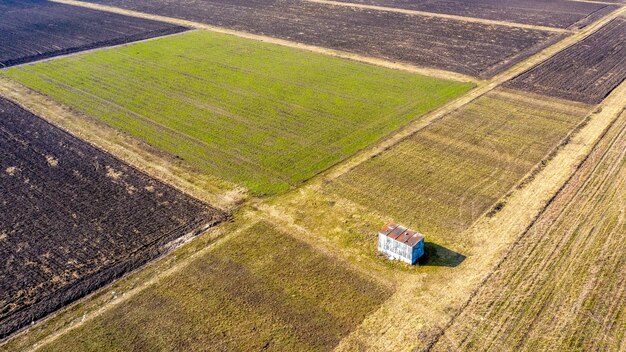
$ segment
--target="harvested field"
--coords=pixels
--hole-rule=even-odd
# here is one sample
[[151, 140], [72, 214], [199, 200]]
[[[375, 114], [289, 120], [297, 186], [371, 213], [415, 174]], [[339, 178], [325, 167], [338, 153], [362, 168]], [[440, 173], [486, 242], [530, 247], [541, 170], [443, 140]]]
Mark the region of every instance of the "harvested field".
[[42, 0], [32, 0], [16, 1], [0, 1], [0, 67], [10, 66], [95, 48], [120, 44], [178, 32], [186, 30], [186, 28], [165, 23], [108, 13], [72, 6], [58, 4]]
[[562, 0], [555, 0], [549, 1], [539, 0], [420, 0], [340, 0], [344, 2], [367, 5], [372, 5], [436, 13], [510, 22], [559, 28], [582, 28], [618, 8], [618, 6], [598, 3], [591, 3]]
[[167, 251], [175, 240], [188, 235], [196, 234], [224, 218], [224, 214], [163, 184], [158, 182], [55, 127], [8, 101], [0, 98], [0, 242], [0, 253], [3, 269], [0, 273], [0, 338], [90, 292]]
[[456, 72], [483, 78], [489, 78], [562, 38], [566, 34], [553, 32], [484, 24], [449, 19], [410, 15], [402, 13], [330, 5], [294, 0], [256, 0], [252, 1], [232, 0], [190, 0], [175, 3], [165, 0], [148, 1], [136, 0], [92, 0], [91, 2], [159, 15], [180, 18], [235, 30], [308, 44], [373, 57]]
[[557, 146], [576, 125], [580, 123], [590, 110], [588, 106], [506, 90], [498, 90], [490, 93], [425, 128], [399, 144], [341, 176], [327, 187], [327, 192], [343, 197], [366, 208], [384, 215], [389, 219], [418, 229], [428, 235], [431, 240], [456, 241], [464, 230], [488, 210]]
[[593, 104], [599, 103], [616, 87], [626, 79], [626, 28], [626, 19], [622, 16], [613, 20], [596, 32], [583, 40], [557, 54], [548, 60], [515, 78], [506, 84], [507, 86], [546, 95]]
[[400, 127], [469, 90], [471, 84], [440, 80], [396, 70], [386, 69], [270, 44], [210, 32], [198, 31], [184, 34], [7, 70], [4, 74], [92, 117], [142, 140], [154, 147], [177, 157], [196, 170], [242, 184], [258, 195], [280, 192], [298, 184]]
[[259, 222], [240, 232], [233, 233], [231, 238], [192, 263], [177, 275], [154, 285], [128, 301], [62, 336], [43, 349], [44, 351], [181, 350], [189, 351], [206, 350], [328, 350], [390, 296], [390, 290], [346, 268], [341, 262], [323, 255], [266, 222]]
[[447, 330], [434, 349], [444, 351], [457, 350], [470, 351], [501, 350], [534, 351], [542, 350], [619, 351], [624, 350], [626, 318], [626, 255], [626, 157], [626, 113], [620, 118], [598, 144], [581, 167], [532, 227], [513, 247], [506, 258]]

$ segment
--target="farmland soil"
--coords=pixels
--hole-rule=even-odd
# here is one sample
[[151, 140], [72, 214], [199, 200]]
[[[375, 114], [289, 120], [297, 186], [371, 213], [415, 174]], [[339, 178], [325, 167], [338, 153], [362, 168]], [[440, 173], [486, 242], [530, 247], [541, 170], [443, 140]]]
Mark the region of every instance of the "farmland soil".
[[583, 40], [557, 54], [548, 60], [513, 79], [504, 85], [541, 94], [593, 104], [599, 103], [616, 87], [626, 79], [626, 24], [626, 19], [623, 15], [614, 19], [599, 30]]
[[626, 257], [623, 253], [626, 249], [626, 115], [624, 112], [587, 158], [585, 162], [535, 223], [512, 248], [508, 256], [446, 331], [435, 347], [434, 351], [465, 350], [483, 351], [488, 349], [526, 351], [550, 349], [561, 350], [622, 350], [624, 346], [624, 327], [626, 323], [626, 280]]
[[384, 59], [456, 72], [483, 78], [489, 78], [561, 39], [566, 34], [504, 26], [499, 26], [448, 19], [409, 15], [401, 13], [289, 0], [221, 1], [207, 1], [191, 0], [173, 3], [162, 0], [148, 2], [132, 0], [94, 0], [90, 2], [159, 15], [185, 19], [254, 34], [262, 35]]
[[43, 351], [170, 350], [261, 350], [265, 349], [292, 350], [329, 350], [390, 296], [391, 290], [347, 268], [344, 264], [316, 251], [289, 233], [266, 221], [260, 221], [235, 234], [192, 262], [177, 275], [159, 282], [133, 297], [123, 305], [117, 306], [44, 346]]
[[590, 111], [589, 106], [507, 90], [499, 89], [489, 93], [420, 131], [393, 147], [338, 178], [326, 188], [327, 192], [348, 199], [387, 216], [395, 221], [420, 229], [435, 238], [453, 239], [469, 227], [476, 219], [484, 214], [505, 194], [551, 152]]
[[172, 155], [199, 173], [208, 174], [244, 186], [258, 196], [286, 191], [395, 130], [468, 91], [472, 84], [435, 79], [402, 71], [377, 67], [294, 49], [206, 31], [195, 31], [180, 35], [9, 69], [0, 73], [53, 98], [111, 127], [136, 138], [165, 153]]
[[0, 68], [29, 62], [90, 49], [121, 44], [174, 33], [185, 31], [185, 27], [149, 20], [98, 11], [40, 0], [16, 1], [0, 2]]
[[7, 100], [1, 99], [0, 107], [0, 187], [0, 252], [5, 270], [0, 273], [0, 337], [4, 337], [32, 321], [36, 320], [162, 254], [176, 245], [176, 241], [199, 233], [225, 218], [225, 214], [179, 192], [143, 174], [105, 153], [51, 125]]
[[582, 28], [618, 8], [618, 6], [598, 3], [578, 2], [563, 0], [550, 1], [532, 0], [438, 0], [341, 0], [348, 3], [382, 6], [386, 7], [420, 11], [501, 21], [559, 28]]

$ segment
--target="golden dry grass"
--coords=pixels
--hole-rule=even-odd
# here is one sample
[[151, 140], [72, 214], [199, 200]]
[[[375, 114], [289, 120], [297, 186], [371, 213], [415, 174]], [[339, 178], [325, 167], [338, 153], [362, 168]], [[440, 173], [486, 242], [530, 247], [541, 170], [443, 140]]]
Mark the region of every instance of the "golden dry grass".
[[536, 222], [513, 247], [507, 257], [444, 334], [433, 350], [517, 351], [558, 350], [622, 350], [626, 345], [624, 329], [626, 325], [626, 283], [623, 279], [626, 275], [626, 163], [626, 113], [620, 118], [589, 156], [586, 161]]
[[69, 332], [47, 346], [42, 350], [59, 351], [183, 350], [187, 351], [263, 349], [326, 350], [336, 344], [389, 296], [390, 290], [346, 268], [343, 264], [313, 250], [306, 244], [296, 239], [267, 222], [262, 221], [254, 224], [195, 260], [177, 275], [150, 287], [121, 305], [107, 311], [100, 316]]

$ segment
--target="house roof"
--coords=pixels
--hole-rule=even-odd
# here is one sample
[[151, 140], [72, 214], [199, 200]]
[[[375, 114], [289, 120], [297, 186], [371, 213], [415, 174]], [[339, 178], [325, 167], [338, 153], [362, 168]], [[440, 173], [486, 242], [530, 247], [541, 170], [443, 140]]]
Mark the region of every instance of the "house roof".
[[404, 243], [412, 247], [416, 245], [425, 238], [422, 234], [416, 231], [411, 230], [403, 226], [396, 224], [392, 223], [388, 223], [381, 229], [380, 233], [399, 242]]

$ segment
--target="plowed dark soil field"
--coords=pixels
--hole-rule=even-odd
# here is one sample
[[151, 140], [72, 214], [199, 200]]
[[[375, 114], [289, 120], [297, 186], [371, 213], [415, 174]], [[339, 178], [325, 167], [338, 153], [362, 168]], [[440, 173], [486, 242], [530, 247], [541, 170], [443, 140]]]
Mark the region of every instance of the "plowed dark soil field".
[[550, 59], [515, 78], [506, 84], [511, 87], [542, 94], [587, 103], [599, 103], [616, 87], [626, 78], [626, 18], [620, 17], [612, 21], [595, 33], [574, 45], [562, 51]]
[[15, 65], [34, 61], [51, 57], [104, 46], [115, 45], [183, 31], [185, 28], [165, 23], [97, 11], [39, 0], [31, 0], [17, 1], [0, 1], [0, 67]]
[[341, 0], [350, 3], [381, 6], [453, 15], [463, 16], [525, 24], [545, 26], [559, 28], [582, 28], [614, 10], [619, 6], [596, 3], [575, 2], [564, 0], [547, 1], [537, 0], [433, 0]]
[[175, 3], [165, 0], [146, 1], [140, 0], [89, 0], [93, 2], [159, 15], [181, 18], [236, 30], [283, 39], [385, 59], [441, 69], [487, 78], [496, 74], [561, 38], [565, 34], [553, 32], [491, 25], [448, 19], [417, 16], [400, 13], [288, 0], [207, 0], [190, 0]]
[[183, 236], [196, 234], [223, 219], [224, 214], [157, 181], [59, 129], [8, 101], [0, 98], [0, 266], [0, 338], [82, 296], [156, 257], [171, 248], [172, 242]]

